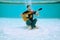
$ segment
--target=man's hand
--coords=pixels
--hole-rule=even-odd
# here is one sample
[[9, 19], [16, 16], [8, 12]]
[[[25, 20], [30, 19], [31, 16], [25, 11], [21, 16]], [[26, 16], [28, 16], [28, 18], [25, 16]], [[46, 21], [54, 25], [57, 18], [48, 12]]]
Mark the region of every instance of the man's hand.
[[37, 16], [39, 16], [38, 11], [36, 13]]

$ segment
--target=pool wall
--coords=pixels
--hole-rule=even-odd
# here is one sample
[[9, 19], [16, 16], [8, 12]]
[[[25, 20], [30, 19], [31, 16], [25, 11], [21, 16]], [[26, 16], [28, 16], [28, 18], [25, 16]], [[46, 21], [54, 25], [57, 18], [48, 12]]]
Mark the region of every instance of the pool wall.
[[[26, 5], [24, 4], [10, 4], [0, 3], [0, 18], [21, 18], [21, 14], [25, 11], [27, 10], [26, 7]], [[32, 4], [31, 7], [34, 11], [40, 9], [38, 8], [43, 8], [39, 13], [40, 16], [37, 18], [60, 18], [60, 3], [57, 3], [53, 4]]]

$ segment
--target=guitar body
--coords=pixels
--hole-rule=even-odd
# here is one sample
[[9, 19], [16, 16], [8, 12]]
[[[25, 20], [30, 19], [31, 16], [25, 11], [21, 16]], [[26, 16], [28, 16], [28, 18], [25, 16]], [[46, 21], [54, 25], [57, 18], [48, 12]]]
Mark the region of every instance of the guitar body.
[[26, 15], [28, 14], [22, 14], [22, 17], [25, 22], [26, 20], [27, 22], [28, 18], [26, 18]]
[[[27, 21], [29, 19], [27, 17], [28, 15], [34, 13], [31, 11], [23, 14], [22, 13], [22, 17], [24, 21]], [[32, 16], [29, 17], [32, 18]]]

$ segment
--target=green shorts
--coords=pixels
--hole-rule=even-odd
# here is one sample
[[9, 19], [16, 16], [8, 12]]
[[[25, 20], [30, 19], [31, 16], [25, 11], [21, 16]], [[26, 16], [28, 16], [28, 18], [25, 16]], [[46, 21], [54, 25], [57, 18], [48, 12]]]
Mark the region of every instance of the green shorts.
[[34, 21], [28, 20], [26, 21], [26, 25], [29, 25], [27, 26], [31, 25], [32, 28], [36, 27], [36, 25], [37, 19], [32, 20]]

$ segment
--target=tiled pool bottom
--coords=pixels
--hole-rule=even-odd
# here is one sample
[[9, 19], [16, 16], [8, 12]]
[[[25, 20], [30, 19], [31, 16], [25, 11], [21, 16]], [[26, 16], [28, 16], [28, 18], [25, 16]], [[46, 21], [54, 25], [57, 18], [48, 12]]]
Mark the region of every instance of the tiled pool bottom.
[[25, 29], [26, 25], [25, 23], [22, 19], [16, 18], [0, 18], [0, 40], [60, 40], [60, 19], [38, 19], [37, 24], [36, 24], [39, 28], [40, 29], [36, 29], [30, 30], [26, 28]]

